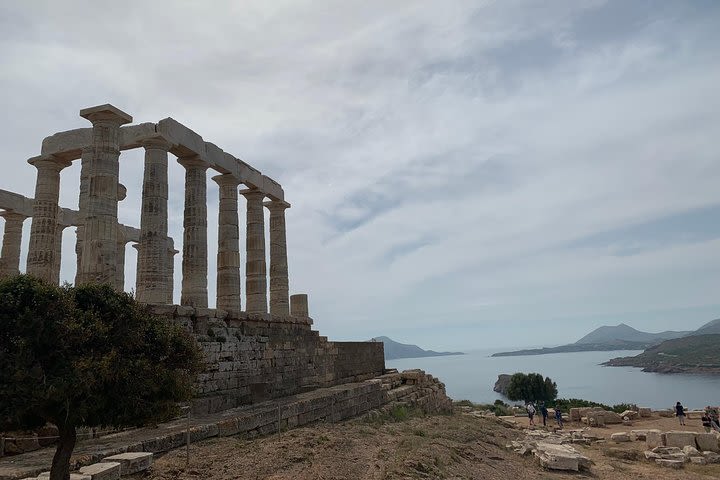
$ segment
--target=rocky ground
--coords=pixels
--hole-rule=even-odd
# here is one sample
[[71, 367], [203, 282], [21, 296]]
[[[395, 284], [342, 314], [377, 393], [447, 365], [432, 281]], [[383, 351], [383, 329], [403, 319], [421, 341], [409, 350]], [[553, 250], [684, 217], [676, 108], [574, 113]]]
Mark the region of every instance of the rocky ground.
[[[454, 415], [412, 416], [404, 420], [389, 415], [379, 418], [353, 420], [335, 424], [319, 424], [253, 440], [237, 437], [215, 438], [191, 446], [191, 467], [185, 468], [185, 450], [179, 449], [157, 458], [151, 470], [134, 479], [208, 479], [212, 480], [251, 479], [296, 480], [309, 479], [511, 479], [515, 480], [561, 478], [692, 480], [720, 478], [720, 465], [688, 465], [681, 471], [670, 470], [647, 462], [643, 457], [644, 442], [614, 444], [610, 442], [576, 446], [577, 450], [594, 462], [589, 471], [577, 473], [563, 473], [544, 470], [532, 456], [521, 456], [504, 447], [513, 440], [524, 437], [522, 419], [517, 427], [493, 418], [483, 418], [457, 409]], [[599, 429], [592, 430], [608, 437], [614, 429]], [[648, 425], [637, 428], [652, 428]]]

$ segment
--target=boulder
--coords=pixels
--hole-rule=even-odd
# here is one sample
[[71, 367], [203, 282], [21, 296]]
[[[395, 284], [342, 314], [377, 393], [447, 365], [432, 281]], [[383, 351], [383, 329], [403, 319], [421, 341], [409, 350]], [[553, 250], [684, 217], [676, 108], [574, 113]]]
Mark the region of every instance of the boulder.
[[630, 432], [630, 436], [631, 440], [636, 441], [645, 441], [647, 436], [647, 430], [631, 430]]
[[691, 463], [696, 464], [703, 465], [707, 464], [707, 460], [703, 457], [691, 457], [690, 460]]
[[684, 446], [682, 450], [685, 455], [690, 457], [695, 456], [699, 456], [701, 455], [699, 451], [693, 446]]
[[670, 431], [665, 433], [666, 442], [665, 443], [666, 446], [682, 448], [686, 446], [690, 446], [694, 447], [696, 444], [695, 439], [697, 434], [695, 432], [677, 431]]
[[647, 460], [653, 460], [662, 458], [661, 455], [658, 454], [651, 451], [646, 451], [645, 450], [644, 455]]
[[706, 459], [707, 463], [720, 463], [720, 454], [713, 452], [703, 452], [703, 457]]
[[698, 449], [703, 451], [720, 452], [719, 439], [716, 433], [697, 433], [696, 436], [696, 441]]
[[624, 419], [625, 418], [632, 420], [637, 419], [639, 416], [638, 412], [631, 410], [626, 410], [620, 414], [620, 417]]
[[153, 458], [153, 454], [149, 452], [128, 452], [104, 458], [103, 462], [115, 462], [120, 463], [120, 475], [123, 476], [132, 474], [146, 470], [152, 465]]
[[657, 459], [655, 461], [658, 465], [669, 468], [680, 469], [684, 467], [684, 462], [679, 460]]
[[538, 442], [535, 450], [535, 454], [543, 467], [554, 470], [562, 470], [577, 471], [589, 468], [591, 461], [586, 457], [580, 454], [572, 447], [568, 445], [561, 445], [542, 442]]
[[647, 418], [652, 416], [652, 412], [650, 408], [639, 407], [641, 408], [638, 409], [638, 413], [641, 418]]
[[617, 443], [626, 442], [630, 442], [630, 437], [628, 433], [626, 432], [616, 432], [618, 433], [613, 433], [610, 438], [613, 441]]
[[646, 446], [650, 449], [654, 449], [655, 447], [664, 446], [666, 445], [666, 441], [665, 434], [657, 430], [648, 430], [646, 433]]

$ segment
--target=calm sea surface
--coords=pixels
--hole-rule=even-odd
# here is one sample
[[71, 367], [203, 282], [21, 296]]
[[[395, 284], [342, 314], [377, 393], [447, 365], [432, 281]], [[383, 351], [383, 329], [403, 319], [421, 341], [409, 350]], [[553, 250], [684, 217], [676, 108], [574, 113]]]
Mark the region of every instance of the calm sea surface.
[[670, 408], [679, 400], [687, 408], [702, 408], [709, 404], [720, 405], [720, 377], [697, 375], [659, 374], [642, 372], [641, 369], [629, 367], [602, 367], [600, 363], [614, 357], [637, 355], [638, 351], [592, 352], [561, 353], [535, 356], [503, 357], [489, 357], [495, 351], [473, 351], [464, 355], [392, 360], [385, 361], [388, 368], [406, 369], [419, 368], [441, 379], [445, 384], [448, 395], [456, 400], [467, 399], [477, 403], [492, 403], [495, 399], [504, 398], [492, 390], [499, 374], [521, 372], [527, 373], [536, 372], [550, 377], [557, 383], [560, 397], [586, 399], [611, 405], [626, 402], [654, 408]]

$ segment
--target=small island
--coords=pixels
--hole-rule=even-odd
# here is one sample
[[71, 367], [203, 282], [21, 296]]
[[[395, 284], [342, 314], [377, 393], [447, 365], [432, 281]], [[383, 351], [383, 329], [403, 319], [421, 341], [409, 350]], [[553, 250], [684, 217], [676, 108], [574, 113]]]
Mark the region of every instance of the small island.
[[381, 336], [370, 339], [372, 340], [369, 341], [382, 342], [384, 345], [385, 360], [389, 360], [405, 358], [416, 358], [442, 356], [455, 355], [463, 355], [463, 352], [438, 352], [431, 350], [425, 350], [415, 345], [399, 343], [385, 336]]

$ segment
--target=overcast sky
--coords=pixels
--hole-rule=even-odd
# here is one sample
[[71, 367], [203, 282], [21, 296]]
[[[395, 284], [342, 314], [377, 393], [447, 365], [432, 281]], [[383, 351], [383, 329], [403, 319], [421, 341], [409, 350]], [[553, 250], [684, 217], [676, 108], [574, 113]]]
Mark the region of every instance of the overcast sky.
[[[643, 330], [692, 329], [720, 315], [720, 1], [368, 1], [46, 1], [0, 2], [0, 142], [3, 146], [0, 187], [33, 196], [36, 170], [25, 161], [39, 153], [42, 138], [59, 131], [89, 126], [78, 114], [81, 108], [109, 102], [132, 115], [137, 123], [171, 117], [280, 182], [292, 207], [287, 213], [291, 292], [308, 292], [316, 329], [335, 340], [360, 340], [381, 335], [435, 349], [464, 349], [568, 343], [600, 325], [624, 322]], [[128, 187], [128, 198], [120, 204], [120, 221], [138, 227], [143, 155], [138, 149], [121, 155], [121, 182]], [[170, 172], [170, 233], [181, 250], [184, 169], [172, 160]], [[208, 183], [210, 274], [210, 303], [214, 305], [218, 186]], [[61, 206], [77, 208], [79, 161], [62, 173]], [[62, 280], [74, 279], [74, 229], [64, 231]], [[127, 247], [126, 289], [134, 288], [136, 251]], [[29, 220], [25, 225], [23, 270], [29, 232]], [[180, 278], [175, 278], [177, 303]]]

